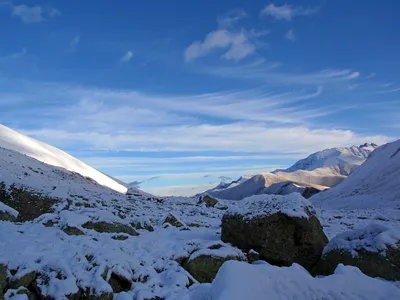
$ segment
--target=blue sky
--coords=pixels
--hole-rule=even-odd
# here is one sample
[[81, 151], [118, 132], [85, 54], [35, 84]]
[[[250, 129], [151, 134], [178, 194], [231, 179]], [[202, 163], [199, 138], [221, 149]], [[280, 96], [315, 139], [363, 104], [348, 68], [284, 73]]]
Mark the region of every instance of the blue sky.
[[192, 194], [216, 185], [219, 181], [287, 166], [311, 153], [325, 148], [372, 142], [381, 144], [399, 137], [400, 121], [400, 40], [398, 36], [400, 3], [394, 0], [376, 1], [235, 1], [41, 1], [0, 1], [0, 123], [64, 150], [102, 171], [128, 182], [137, 182], [142, 189], [157, 194]]

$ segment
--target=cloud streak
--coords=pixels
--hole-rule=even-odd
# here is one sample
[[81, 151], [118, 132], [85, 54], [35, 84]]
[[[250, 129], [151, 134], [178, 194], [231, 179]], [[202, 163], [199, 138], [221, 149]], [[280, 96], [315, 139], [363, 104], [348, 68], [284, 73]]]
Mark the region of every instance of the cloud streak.
[[292, 20], [296, 17], [301, 16], [310, 16], [315, 14], [318, 13], [319, 9], [318, 7], [306, 8], [299, 6], [292, 5], [286, 4], [280, 6], [272, 3], [270, 3], [261, 11], [261, 15], [265, 16], [269, 16], [277, 20], [291, 21]]

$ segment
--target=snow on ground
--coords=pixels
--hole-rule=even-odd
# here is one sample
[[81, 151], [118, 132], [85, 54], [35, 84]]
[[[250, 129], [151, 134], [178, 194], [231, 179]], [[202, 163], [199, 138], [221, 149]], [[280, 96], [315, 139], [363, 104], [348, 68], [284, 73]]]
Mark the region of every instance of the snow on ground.
[[295, 264], [290, 267], [279, 267], [273, 266], [267, 263], [257, 262], [251, 265], [243, 262], [229, 261], [222, 266], [216, 278], [212, 284], [199, 286], [193, 289], [191, 297], [184, 299], [199, 300], [237, 300], [250, 299], [254, 300], [275, 299], [282, 299], [315, 300], [319, 299], [330, 300], [391, 300], [400, 299], [400, 289], [389, 283], [381, 280], [368, 277], [355, 268], [348, 266], [339, 265], [334, 275], [329, 276], [322, 278], [314, 278], [304, 269], [300, 265]]
[[63, 168], [70, 171], [75, 172], [85, 177], [91, 178], [100, 184], [108, 187], [119, 192], [124, 193], [128, 190], [126, 187], [115, 181], [108, 176], [98, 171], [66, 153], [54, 147], [28, 137], [0, 124], [0, 147], [7, 149], [16, 151], [51, 165]]

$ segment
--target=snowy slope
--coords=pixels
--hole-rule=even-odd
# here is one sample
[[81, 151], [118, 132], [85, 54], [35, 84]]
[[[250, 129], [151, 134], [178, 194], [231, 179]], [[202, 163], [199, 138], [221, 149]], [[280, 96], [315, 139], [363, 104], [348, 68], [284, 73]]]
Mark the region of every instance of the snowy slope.
[[339, 174], [347, 176], [351, 173], [351, 171], [359, 166], [367, 159], [369, 154], [379, 146], [375, 144], [366, 143], [360, 146], [354, 146], [343, 148], [334, 148], [328, 149], [311, 154], [307, 158], [300, 160], [287, 169], [273, 171], [276, 172], [280, 172], [291, 173], [300, 170], [312, 171], [317, 169], [324, 168], [333, 169]]
[[65, 169], [79, 174], [85, 177], [88, 177], [94, 180], [98, 183], [121, 193], [126, 193], [127, 188], [106, 175], [85, 164], [72, 156], [54, 147], [25, 136], [0, 124], [0, 147], [18, 152], [26, 155], [53, 166], [61, 167]]
[[381, 146], [372, 153], [363, 165], [358, 168], [344, 181], [335, 187], [329, 190], [316, 195], [311, 198], [317, 207], [322, 207], [328, 209], [359, 208], [357, 209], [368, 208], [383, 208], [387, 207], [400, 208], [400, 139], [398, 141]]

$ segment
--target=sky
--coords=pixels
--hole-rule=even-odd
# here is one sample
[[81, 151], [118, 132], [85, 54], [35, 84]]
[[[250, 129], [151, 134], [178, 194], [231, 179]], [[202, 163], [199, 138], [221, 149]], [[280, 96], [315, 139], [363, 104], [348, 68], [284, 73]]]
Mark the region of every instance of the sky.
[[118, 179], [134, 183], [143, 190], [158, 195], [191, 195], [214, 186], [220, 182], [288, 166], [313, 152], [332, 147], [358, 145], [367, 142], [382, 144], [400, 137], [400, 41], [398, 37], [400, 2], [395, 0], [371, 1], [324, 0], [294, 1], [225, 0], [217, 1], [131, 1], [25, 0], [21, 1], [0, 1], [0, 123], [65, 151], [94, 167]]

